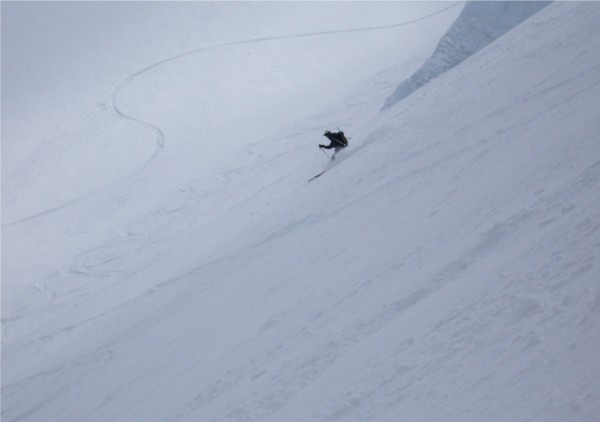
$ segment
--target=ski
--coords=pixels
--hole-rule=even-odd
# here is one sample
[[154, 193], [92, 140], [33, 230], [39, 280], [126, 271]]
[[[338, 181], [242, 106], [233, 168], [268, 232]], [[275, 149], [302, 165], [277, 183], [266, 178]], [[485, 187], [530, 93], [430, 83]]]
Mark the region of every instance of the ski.
[[325, 170], [321, 172], [309, 179], [308, 178], [308, 182], [312, 181], [313, 179], [317, 178], [326, 172], [326, 170]]

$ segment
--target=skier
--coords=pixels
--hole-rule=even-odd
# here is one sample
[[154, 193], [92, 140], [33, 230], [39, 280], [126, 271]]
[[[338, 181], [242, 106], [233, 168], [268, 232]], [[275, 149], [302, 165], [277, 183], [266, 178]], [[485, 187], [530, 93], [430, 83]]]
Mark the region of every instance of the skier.
[[326, 146], [321, 144], [320, 143], [319, 148], [326, 149], [330, 149], [334, 148], [334, 155], [331, 157], [332, 161], [335, 157], [335, 154], [342, 149], [348, 146], [348, 141], [345, 136], [343, 130], [336, 133], [333, 133], [328, 130], [322, 135], [330, 139], [330, 144]]

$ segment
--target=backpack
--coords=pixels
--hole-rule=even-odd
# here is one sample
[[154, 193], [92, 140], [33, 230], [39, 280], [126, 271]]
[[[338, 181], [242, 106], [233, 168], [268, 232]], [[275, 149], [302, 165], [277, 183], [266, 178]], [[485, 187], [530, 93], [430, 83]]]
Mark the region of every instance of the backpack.
[[336, 133], [333, 133], [327, 130], [324, 134], [329, 140], [344, 147], [348, 145], [348, 141], [343, 131], [340, 131]]

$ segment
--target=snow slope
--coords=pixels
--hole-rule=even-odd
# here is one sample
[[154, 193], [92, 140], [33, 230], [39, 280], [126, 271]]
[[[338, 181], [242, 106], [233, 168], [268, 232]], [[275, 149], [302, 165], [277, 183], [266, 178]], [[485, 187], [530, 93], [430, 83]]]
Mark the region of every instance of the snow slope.
[[[325, 47], [320, 36], [287, 38], [207, 50], [211, 60], [192, 54], [154, 66], [140, 66], [138, 76], [117, 87], [101, 112], [77, 133], [111, 157], [108, 130], [133, 140], [133, 164], [116, 163], [116, 174], [97, 174], [98, 161], [76, 142], [49, 150], [57, 157], [51, 177], [64, 181], [78, 174], [67, 157], [84, 158], [82, 173], [91, 175], [64, 192], [51, 184], [42, 198], [44, 181], [14, 167], [6, 184], [23, 184], [7, 206], [3, 191], [3, 307], [2, 420], [239, 420], [308, 421], [313, 420], [594, 421], [600, 413], [599, 319], [600, 315], [600, 143], [600, 54], [600, 5], [593, 3], [555, 3], [382, 114], [378, 110], [395, 85], [423, 62], [459, 11], [457, 7], [409, 25], [377, 30], [329, 34]], [[324, 158], [315, 146], [321, 131], [339, 124], [352, 137], [351, 144], [320, 179], [306, 180], [324, 168]], [[347, 17], [357, 28], [392, 25], [403, 4], [385, 3], [376, 14], [370, 6], [355, 4]], [[423, 42], [399, 65], [390, 50], [414, 30]], [[447, 6], [433, 2], [406, 21], [415, 21]], [[308, 23], [314, 10], [278, 8]], [[225, 6], [210, 18], [223, 22], [231, 16]], [[350, 63], [336, 63], [357, 49], [364, 52]], [[323, 27], [305, 27], [306, 32], [323, 32]], [[216, 44], [231, 42], [225, 35]]]
[[[387, 79], [407, 76], [427, 55], [460, 9], [460, 4], [379, 4], [179, 3], [151, 3], [4, 3], [4, 63], [11, 63], [3, 73], [3, 224], [6, 244], [4, 288], [12, 292], [10, 300], [4, 302], [4, 340], [15, 339], [36, 328], [58, 309], [70, 306], [161, 253], [134, 234], [146, 234], [152, 238], [163, 238], [162, 225], [167, 223], [169, 234], [196, 227], [194, 220], [210, 221], [248, 194], [229, 180], [240, 168], [255, 169], [247, 160], [264, 160], [289, 153], [264, 142], [285, 135], [282, 145], [301, 142], [305, 153], [296, 164], [306, 168], [308, 162], [319, 162], [314, 147], [323, 127], [348, 124], [338, 113], [315, 119], [312, 114], [339, 102], [348, 89], [362, 83], [369, 92], [384, 88]], [[122, 250], [130, 250], [130, 241], [142, 242], [136, 258], [126, 253], [127, 264], [107, 271], [100, 269], [88, 253], [123, 243]], [[406, 54], [403, 62], [386, 53], [400, 45]], [[173, 222], [174, 208], [191, 207]], [[42, 51], [45, 67], [33, 65]], [[39, 84], [58, 92], [39, 93]], [[265, 143], [258, 151], [252, 144]]]

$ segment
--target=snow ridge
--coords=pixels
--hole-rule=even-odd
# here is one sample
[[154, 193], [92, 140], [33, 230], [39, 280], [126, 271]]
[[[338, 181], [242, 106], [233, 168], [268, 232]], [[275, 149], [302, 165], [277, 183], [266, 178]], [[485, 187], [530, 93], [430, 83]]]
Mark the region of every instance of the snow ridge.
[[480, 50], [551, 3], [550, 1], [475, 1], [467, 2], [461, 14], [440, 41], [433, 55], [414, 74], [399, 85], [391, 96], [387, 98], [382, 109], [389, 108], [422, 86]]

